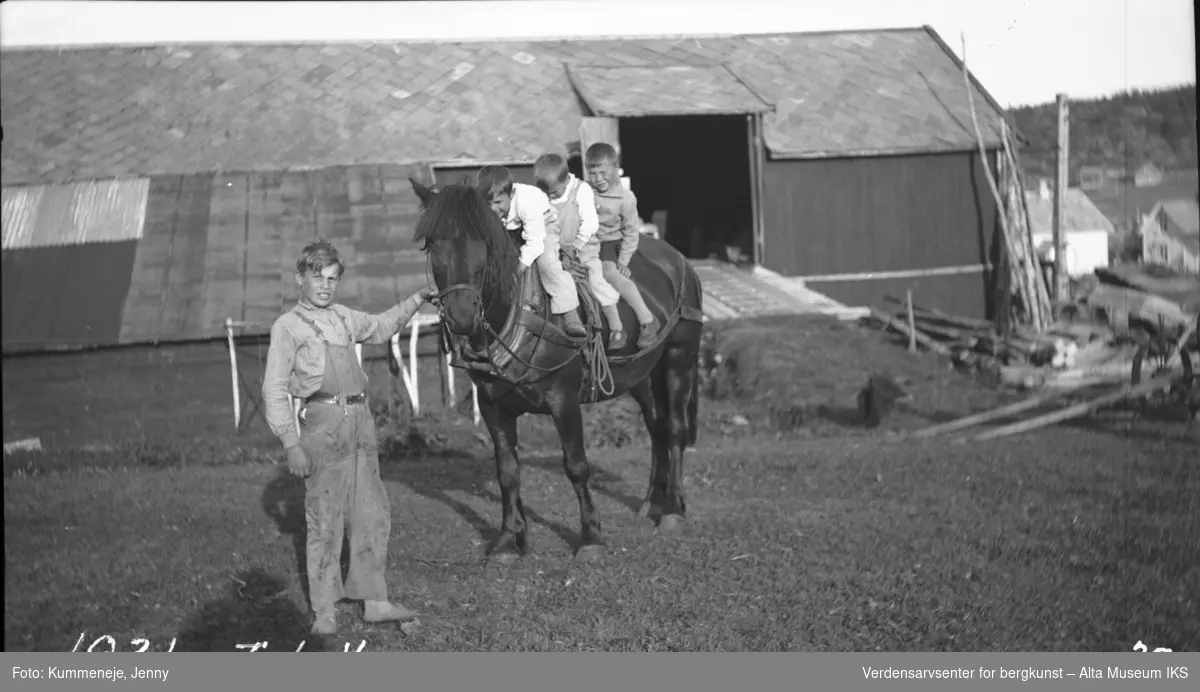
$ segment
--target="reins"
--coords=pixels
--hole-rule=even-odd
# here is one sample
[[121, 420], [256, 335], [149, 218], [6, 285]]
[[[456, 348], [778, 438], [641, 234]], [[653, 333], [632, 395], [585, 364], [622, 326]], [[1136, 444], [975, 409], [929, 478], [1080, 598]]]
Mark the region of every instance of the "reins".
[[[529, 371], [535, 370], [548, 375], [555, 373], [579, 356], [579, 352], [572, 353], [569, 357], [552, 367], [542, 367], [529, 362], [518, 354], [503, 340], [487, 318], [483, 293], [480, 289], [470, 284], [460, 283], [449, 286], [430, 298], [430, 302], [438, 309], [443, 339], [460, 361], [469, 369], [484, 370], [473, 365], [478, 361], [469, 360], [462, 355], [462, 341], [467, 335], [457, 335], [450, 330], [442, 301], [449, 295], [459, 291], [466, 291], [473, 294], [477, 299], [474, 320], [486, 337], [483, 349], [484, 358], [483, 363], [491, 367], [485, 371], [498, 378], [507, 380], [499, 367], [495, 365], [490, 352], [492, 343], [497, 343], [515, 360], [527, 369], [523, 375], [512, 383], [514, 388], [528, 382]], [[537, 335], [539, 341], [544, 339], [546, 326], [544, 321], [541, 330]]]

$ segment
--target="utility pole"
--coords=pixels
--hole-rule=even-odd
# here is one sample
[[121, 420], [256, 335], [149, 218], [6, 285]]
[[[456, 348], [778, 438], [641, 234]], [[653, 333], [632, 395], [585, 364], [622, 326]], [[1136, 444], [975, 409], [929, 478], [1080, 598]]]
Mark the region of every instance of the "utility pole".
[[1057, 117], [1056, 179], [1053, 214], [1054, 282], [1052, 293], [1054, 302], [1065, 301], [1068, 297], [1068, 285], [1066, 271], [1064, 232], [1063, 227], [1065, 199], [1069, 183], [1068, 177], [1069, 167], [1069, 108], [1067, 94], [1060, 93], [1056, 95]]

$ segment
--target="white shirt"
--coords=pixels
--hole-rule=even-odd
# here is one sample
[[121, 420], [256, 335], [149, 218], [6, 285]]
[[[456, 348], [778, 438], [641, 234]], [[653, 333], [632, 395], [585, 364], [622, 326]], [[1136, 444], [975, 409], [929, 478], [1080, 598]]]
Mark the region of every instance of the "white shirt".
[[577, 187], [576, 202], [580, 216], [580, 225], [573, 243], [576, 250], [582, 249], [589, 239], [598, 231], [599, 223], [594, 194], [591, 187], [572, 174], [569, 174], [568, 183], [562, 195], [551, 202], [557, 206], [569, 198], [573, 189]]
[[545, 193], [535, 186], [514, 182], [511, 205], [507, 216], [504, 220], [507, 230], [520, 230], [524, 243], [520, 251], [519, 261], [524, 267], [528, 267], [543, 253], [548, 224], [557, 223], [557, 215]]

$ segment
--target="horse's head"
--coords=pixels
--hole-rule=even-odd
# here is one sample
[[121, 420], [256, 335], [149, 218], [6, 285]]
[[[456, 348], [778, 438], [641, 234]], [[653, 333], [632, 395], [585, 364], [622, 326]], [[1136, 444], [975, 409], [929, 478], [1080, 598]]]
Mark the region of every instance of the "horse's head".
[[466, 180], [443, 188], [427, 187], [415, 180], [409, 180], [423, 208], [413, 237], [429, 257], [440, 309], [447, 327], [452, 333], [464, 336], [476, 334], [492, 310], [499, 308], [506, 310], [511, 301], [516, 271], [516, 247], [496, 215], [479, 194]]

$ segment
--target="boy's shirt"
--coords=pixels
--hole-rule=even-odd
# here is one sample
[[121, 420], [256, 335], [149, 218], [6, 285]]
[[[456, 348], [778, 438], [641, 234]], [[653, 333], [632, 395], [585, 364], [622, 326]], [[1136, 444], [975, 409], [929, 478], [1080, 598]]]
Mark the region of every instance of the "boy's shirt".
[[597, 208], [594, 191], [590, 186], [572, 174], [568, 174], [568, 181], [563, 193], [560, 197], [550, 200], [551, 204], [555, 207], [559, 207], [571, 198], [572, 191], [576, 192], [575, 203], [579, 211], [580, 226], [576, 232], [573, 246], [576, 251], [581, 250], [596, 233], [599, 227]]
[[638, 216], [636, 195], [618, 180], [611, 184], [606, 192], [594, 191], [598, 218], [598, 229], [594, 237], [596, 242], [605, 242], [615, 240], [621, 241], [617, 263], [627, 266], [637, 248], [640, 232], [640, 217]]
[[520, 229], [524, 243], [520, 249], [519, 260], [522, 266], [529, 267], [545, 250], [545, 237], [549, 232], [557, 233], [557, 214], [545, 193], [535, 186], [514, 182], [511, 205], [507, 216], [504, 220], [505, 226], [510, 231]]
[[[272, 432], [288, 447], [295, 445], [299, 439], [287, 394], [302, 400], [318, 392], [325, 372], [325, 340], [335, 343], [357, 343], [384, 344], [420, 309], [419, 303], [414, 309], [405, 301], [378, 315], [361, 312], [336, 303], [325, 309], [318, 309], [302, 299], [294, 310], [289, 310], [275, 320], [270, 331], [270, 340], [262, 388], [265, 416]], [[321, 333], [317, 333], [303, 321], [297, 311], [319, 326]], [[340, 315], [354, 334], [347, 335]]]

